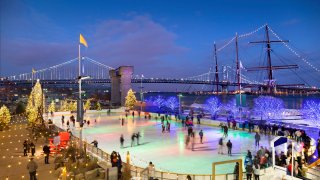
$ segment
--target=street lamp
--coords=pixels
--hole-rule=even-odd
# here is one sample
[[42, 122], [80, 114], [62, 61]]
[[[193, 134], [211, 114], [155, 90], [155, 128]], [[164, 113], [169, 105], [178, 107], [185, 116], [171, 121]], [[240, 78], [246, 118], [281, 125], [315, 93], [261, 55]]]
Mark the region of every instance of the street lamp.
[[179, 102], [179, 115], [181, 115], [181, 100], [182, 94], [180, 93], [178, 94]]
[[81, 88], [82, 80], [88, 79], [91, 77], [87, 76], [78, 76], [79, 92], [79, 96], [77, 106], [77, 119], [80, 124], [80, 129], [79, 136], [80, 141], [79, 143], [80, 149], [81, 151], [83, 146], [82, 141], [82, 135], [83, 119], [83, 111], [82, 96], [82, 92]]
[[142, 81], [144, 76], [143, 75], [142, 73], [141, 77], [140, 90], [140, 112], [142, 112], [142, 108], [143, 98], [143, 92]]

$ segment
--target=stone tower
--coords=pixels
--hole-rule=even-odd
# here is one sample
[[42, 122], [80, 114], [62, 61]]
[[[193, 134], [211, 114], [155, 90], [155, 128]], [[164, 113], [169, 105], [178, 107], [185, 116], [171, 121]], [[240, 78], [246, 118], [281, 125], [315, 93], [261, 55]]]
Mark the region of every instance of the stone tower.
[[120, 66], [120, 67], [114, 70], [110, 70], [109, 73], [111, 80], [111, 103], [115, 105], [119, 105], [124, 106], [125, 104], [125, 98], [127, 94], [127, 93], [131, 87], [131, 77], [133, 73], [133, 66]]

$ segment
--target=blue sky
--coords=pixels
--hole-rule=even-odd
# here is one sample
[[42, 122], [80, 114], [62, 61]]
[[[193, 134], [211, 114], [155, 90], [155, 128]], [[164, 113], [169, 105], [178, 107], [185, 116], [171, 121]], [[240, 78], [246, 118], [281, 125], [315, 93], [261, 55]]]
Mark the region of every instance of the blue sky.
[[[213, 42], [217, 43], [218, 48], [222, 46], [237, 33], [242, 34], [252, 31], [266, 23], [282, 38], [290, 40], [289, 45], [316, 67], [320, 69], [320, 35], [320, 5], [319, 1], [233, 1], [229, 0], [225, 1], [168, 1], [126, 1], [70, 0], [66, 1], [32, 0], [25, 1], [15, 0], [0, 0], [1, 12], [0, 30], [1, 36], [0, 47], [1, 75], [3, 76], [29, 72], [32, 67], [39, 69], [57, 64], [77, 57], [79, 32], [83, 34], [90, 47], [82, 50], [84, 55], [115, 68], [121, 65], [135, 65], [135, 74], [143, 74], [147, 77], [187, 77], [208, 72], [213, 60], [212, 55]], [[290, 64], [298, 64], [301, 68], [295, 72], [299, 74], [299, 79], [288, 71], [274, 72], [279, 82], [301, 83], [305, 82], [309, 85], [320, 87], [320, 73], [315, 71], [293, 54], [281, 44], [273, 45], [275, 65]], [[248, 41], [261, 40], [264, 36], [264, 31], [259, 31], [251, 36], [240, 40], [239, 54], [245, 67], [257, 66], [265, 63], [262, 45], [248, 45]], [[235, 53], [233, 43], [218, 54], [219, 64], [234, 66]], [[266, 75], [261, 72], [247, 75], [252, 78], [259, 76], [262, 81]], [[276, 38], [271, 35], [272, 40]]]

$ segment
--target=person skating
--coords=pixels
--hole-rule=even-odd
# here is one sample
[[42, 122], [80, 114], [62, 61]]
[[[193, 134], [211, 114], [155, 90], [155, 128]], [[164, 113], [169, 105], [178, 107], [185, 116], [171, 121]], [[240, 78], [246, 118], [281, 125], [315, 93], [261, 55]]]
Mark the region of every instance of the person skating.
[[199, 133], [200, 139], [200, 143], [203, 144], [203, 133], [202, 128]]
[[49, 160], [50, 148], [48, 145], [46, 145], [43, 147], [43, 151], [45, 155], [45, 164], [49, 164]]
[[223, 154], [223, 138], [221, 138], [220, 137], [219, 142], [218, 154]]
[[228, 137], [228, 127], [226, 126], [224, 126], [224, 136], [227, 137]]
[[139, 145], [139, 139], [141, 136], [139, 131], [137, 134], [136, 132], [137, 145]]
[[131, 137], [131, 148], [133, 146], [135, 137], [136, 136], [134, 132]]
[[34, 158], [30, 158], [30, 160], [27, 165], [27, 168], [29, 172], [30, 178], [30, 180], [34, 180], [38, 179], [36, 177], [36, 170], [38, 169], [38, 165], [37, 164], [33, 159]]
[[24, 157], [25, 156], [27, 156], [27, 148], [28, 144], [27, 146], [27, 140], [25, 140], [23, 144]]
[[35, 146], [33, 142], [30, 143], [31, 153], [33, 157], [35, 153]]
[[166, 132], [165, 131], [165, 126], [163, 122], [162, 124], [162, 133]]
[[123, 148], [124, 138], [122, 134], [121, 135], [120, 140], [121, 148]]
[[200, 116], [202, 115], [197, 115], [197, 124], [201, 124], [200, 121]]
[[90, 122], [90, 120], [87, 121], [87, 125], [89, 128]]
[[256, 132], [255, 137], [255, 146], [258, 146], [259, 147], [260, 136], [258, 132]]
[[227, 145], [228, 151], [228, 155], [230, 155], [231, 157], [232, 144], [230, 140], [229, 140], [226, 145]]
[[64, 118], [63, 114], [61, 119], [62, 127], [64, 124]]
[[124, 125], [124, 118], [121, 118], [121, 123], [123, 127]]
[[170, 124], [171, 126], [170, 122], [167, 121], [167, 131], [170, 132]]

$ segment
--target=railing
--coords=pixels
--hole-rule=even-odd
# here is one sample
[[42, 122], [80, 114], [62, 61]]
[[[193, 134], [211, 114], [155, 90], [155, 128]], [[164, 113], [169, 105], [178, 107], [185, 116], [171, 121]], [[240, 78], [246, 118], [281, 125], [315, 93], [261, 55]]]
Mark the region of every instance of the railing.
[[[212, 174], [187, 174], [177, 173], [162, 171], [155, 170], [153, 175], [151, 176], [155, 179], [164, 180], [185, 180], [188, 175], [190, 175], [193, 180], [211, 180], [212, 178]], [[105, 167], [103, 168], [111, 167], [111, 159], [110, 154], [109, 154], [105, 152], [101, 149], [93, 146], [93, 145], [86, 142], [82, 142], [86, 148], [86, 152], [90, 157], [98, 159], [98, 161], [103, 162]], [[147, 180], [151, 175], [144, 168], [132, 165], [130, 165], [130, 168], [131, 174], [133, 178]], [[215, 179], [220, 180], [228, 180], [235, 179], [235, 174], [230, 173], [228, 174], [219, 174], [215, 175]], [[307, 172], [308, 178], [313, 179], [320, 179], [320, 175], [317, 175], [313, 173]], [[71, 139], [77, 141], [75, 142], [79, 142], [79, 138], [75, 136], [72, 135]], [[65, 131], [59, 127], [55, 126], [56, 130], [61, 131]], [[244, 171], [243, 173], [243, 179], [247, 178], [246, 177]], [[127, 165], [124, 161], [123, 163], [123, 168]], [[267, 175], [267, 173], [263, 173], [260, 177]], [[269, 167], [268, 169], [263, 170], [264, 172], [268, 171]], [[282, 169], [278, 169], [282, 171], [284, 170]]]

